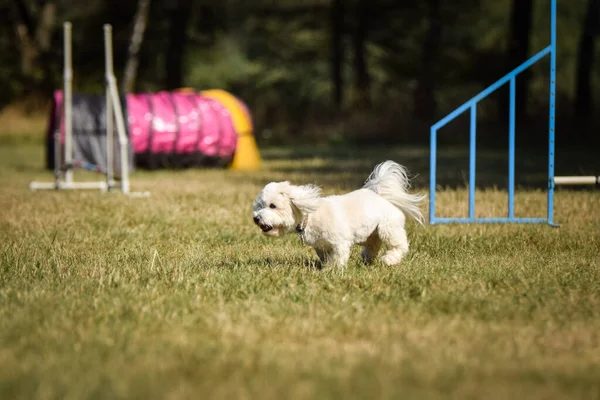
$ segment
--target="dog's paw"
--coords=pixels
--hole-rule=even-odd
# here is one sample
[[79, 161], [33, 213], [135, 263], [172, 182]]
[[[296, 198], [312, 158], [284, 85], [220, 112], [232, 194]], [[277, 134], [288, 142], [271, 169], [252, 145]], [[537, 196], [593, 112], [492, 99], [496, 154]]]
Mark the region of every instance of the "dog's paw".
[[398, 255], [394, 254], [386, 254], [381, 257], [381, 262], [387, 266], [391, 266], [396, 265], [400, 263], [402, 257], [398, 257]]

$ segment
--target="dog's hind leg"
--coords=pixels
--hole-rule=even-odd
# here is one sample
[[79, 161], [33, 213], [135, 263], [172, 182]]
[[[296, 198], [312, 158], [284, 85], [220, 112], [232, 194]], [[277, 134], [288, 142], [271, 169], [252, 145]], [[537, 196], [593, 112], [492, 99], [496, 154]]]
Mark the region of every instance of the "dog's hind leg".
[[409, 245], [403, 222], [396, 219], [392, 219], [383, 224], [378, 227], [378, 233], [381, 240], [386, 246], [387, 248], [382, 257], [382, 262], [387, 265], [394, 265], [400, 262], [409, 249]]
[[378, 255], [382, 245], [382, 242], [377, 233], [378, 232], [374, 232], [367, 240], [362, 251], [362, 259], [365, 264], [371, 264]]

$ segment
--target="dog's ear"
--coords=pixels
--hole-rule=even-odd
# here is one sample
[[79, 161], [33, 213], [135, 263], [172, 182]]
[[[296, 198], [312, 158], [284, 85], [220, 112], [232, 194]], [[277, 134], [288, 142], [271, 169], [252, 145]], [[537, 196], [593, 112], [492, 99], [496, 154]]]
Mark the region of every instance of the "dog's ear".
[[288, 189], [288, 194], [290, 198], [292, 205], [296, 207], [302, 214], [308, 214], [314, 212], [318, 209], [320, 200], [321, 189], [314, 185], [304, 185], [298, 186], [290, 185]]

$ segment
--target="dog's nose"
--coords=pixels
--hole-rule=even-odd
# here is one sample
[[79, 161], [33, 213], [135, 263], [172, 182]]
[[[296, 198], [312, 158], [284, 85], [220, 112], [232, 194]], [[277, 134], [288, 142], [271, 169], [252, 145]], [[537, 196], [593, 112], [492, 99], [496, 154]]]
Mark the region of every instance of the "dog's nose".
[[255, 224], [258, 224], [260, 220], [258, 216], [255, 216], [253, 219], [253, 220]]

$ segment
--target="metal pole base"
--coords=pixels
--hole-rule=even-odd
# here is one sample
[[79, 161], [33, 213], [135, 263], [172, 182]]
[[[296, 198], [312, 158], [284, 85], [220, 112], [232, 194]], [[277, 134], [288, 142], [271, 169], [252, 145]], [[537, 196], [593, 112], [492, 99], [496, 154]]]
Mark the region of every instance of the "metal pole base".
[[60, 182], [31, 182], [29, 186], [30, 190], [34, 191], [37, 190], [60, 190], [65, 189], [69, 190], [86, 189], [98, 189], [104, 192], [108, 191], [108, 186], [106, 182]]

